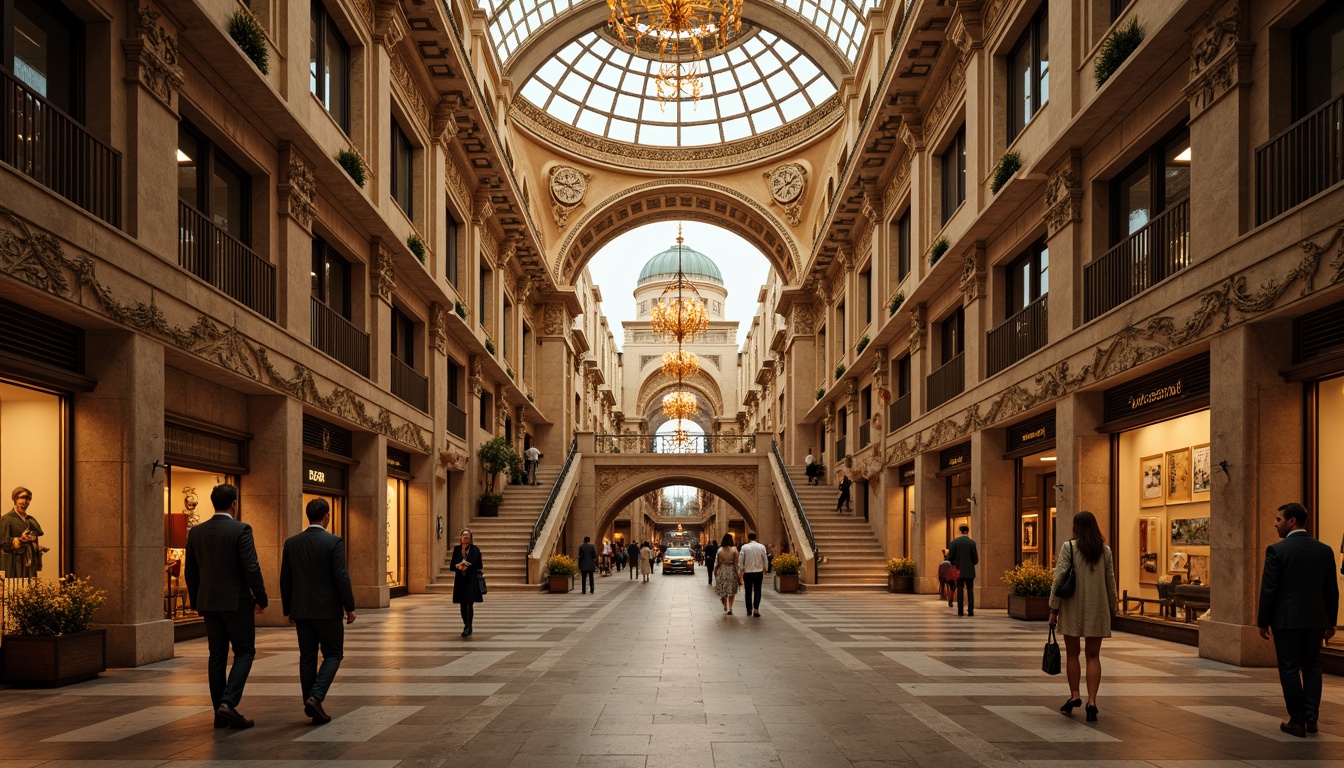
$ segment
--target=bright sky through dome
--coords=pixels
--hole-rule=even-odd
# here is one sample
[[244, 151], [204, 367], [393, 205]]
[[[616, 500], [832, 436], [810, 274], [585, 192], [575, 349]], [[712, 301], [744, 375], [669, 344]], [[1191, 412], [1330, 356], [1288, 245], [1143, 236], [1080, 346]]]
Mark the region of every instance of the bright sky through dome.
[[[587, 265], [595, 285], [600, 286], [603, 297], [602, 310], [608, 320], [618, 348], [625, 342], [621, 322], [637, 320], [637, 309], [633, 295], [640, 271], [649, 258], [676, 244], [678, 221], [670, 221], [646, 225], [620, 235], [601, 249]], [[696, 222], [683, 222], [684, 244], [710, 257], [720, 269], [728, 293], [725, 310], [726, 319], [739, 322], [737, 340], [739, 349], [744, 341], [757, 308], [756, 298], [771, 269], [765, 257], [745, 240], [737, 235], [715, 226]]]

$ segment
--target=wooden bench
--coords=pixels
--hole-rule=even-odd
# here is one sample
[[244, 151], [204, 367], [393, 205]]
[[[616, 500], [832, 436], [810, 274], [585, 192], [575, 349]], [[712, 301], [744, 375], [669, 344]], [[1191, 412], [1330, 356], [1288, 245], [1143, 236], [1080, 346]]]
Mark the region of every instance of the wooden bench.
[[1122, 593], [1121, 606], [1121, 612], [1127, 615], [1130, 611], [1129, 604], [1135, 602], [1138, 606], [1138, 615], [1145, 616], [1145, 607], [1150, 604], [1158, 606], [1158, 615], [1165, 618], [1175, 616], [1175, 608], [1170, 599], [1164, 598], [1153, 598], [1130, 596], [1125, 589]]

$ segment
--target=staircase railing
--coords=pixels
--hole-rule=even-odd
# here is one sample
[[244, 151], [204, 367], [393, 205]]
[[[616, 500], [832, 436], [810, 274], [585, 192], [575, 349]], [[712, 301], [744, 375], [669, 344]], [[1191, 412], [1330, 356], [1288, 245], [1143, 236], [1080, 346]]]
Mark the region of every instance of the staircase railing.
[[782, 478], [782, 482], [788, 490], [796, 513], [813, 554], [813, 566], [814, 584], [819, 582], [819, 571], [822, 560], [816, 542], [814, 534], [792, 481], [782, 458], [777, 441], [772, 439], [771, 451]]
[[527, 561], [533, 551], [550, 514], [560, 489], [577, 453], [578, 444], [576, 437], [571, 443], [568, 453], [545, 503], [531, 532], [528, 549], [525, 554], [525, 583], [530, 583], [530, 568], [527, 568]]

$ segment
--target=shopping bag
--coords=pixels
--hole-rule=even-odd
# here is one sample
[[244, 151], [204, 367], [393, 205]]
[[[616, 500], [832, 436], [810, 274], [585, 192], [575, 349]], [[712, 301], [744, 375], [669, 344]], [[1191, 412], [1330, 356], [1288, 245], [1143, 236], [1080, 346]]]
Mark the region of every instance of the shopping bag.
[[1049, 675], [1058, 675], [1061, 671], [1061, 658], [1060, 649], [1056, 637], [1054, 626], [1050, 626], [1048, 638], [1044, 648], [1042, 663], [1042, 671]]

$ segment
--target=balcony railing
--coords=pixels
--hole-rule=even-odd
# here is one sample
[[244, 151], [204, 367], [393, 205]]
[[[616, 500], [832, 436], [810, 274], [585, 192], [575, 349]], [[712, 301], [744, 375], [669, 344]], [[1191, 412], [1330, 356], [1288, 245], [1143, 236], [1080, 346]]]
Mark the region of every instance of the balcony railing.
[[189, 205], [179, 201], [179, 265], [267, 319], [274, 320], [276, 313], [275, 267]]
[[893, 431], [910, 423], [912, 419], [912, 398], [909, 392], [893, 400], [889, 406], [888, 431]]
[[959, 354], [927, 377], [926, 382], [926, 400], [928, 409], [932, 409], [944, 403], [964, 391], [964, 378], [965, 361], [964, 354]]
[[1255, 150], [1257, 195], [1256, 204], [1257, 225], [1268, 221], [1344, 180], [1344, 95], [1312, 112]]
[[404, 401], [423, 412], [428, 413], [428, 381], [426, 377], [419, 374], [411, 367], [396, 357], [391, 357], [391, 388], [393, 395]]
[[350, 322], [315, 298], [311, 298], [311, 309], [312, 344], [320, 350], [365, 377], [369, 376], [369, 336], [356, 328]]
[[1085, 322], [1089, 322], [1189, 266], [1189, 202], [1187, 198], [1162, 213], [1099, 258], [1084, 266]]
[[987, 339], [987, 360], [988, 374], [992, 376], [1045, 346], [1048, 341], [1048, 310], [1046, 294], [1027, 305], [989, 333]]
[[846, 435], [841, 435], [835, 442], [835, 455], [837, 461], [843, 460], [847, 455], [846, 449], [847, 437]]
[[862, 449], [871, 443], [871, 421], [866, 421], [859, 426], [859, 447]]
[[79, 123], [15, 77], [9, 70], [0, 68], [0, 88], [5, 102], [0, 108], [0, 160], [113, 226], [121, 227], [121, 153], [93, 136]]
[[628, 435], [600, 434], [595, 436], [595, 451], [601, 454], [623, 453], [628, 454], [650, 453], [671, 454], [697, 453], [736, 454], [756, 452], [756, 435], [688, 435], [684, 441], [677, 441], [671, 434], [644, 434]]
[[459, 406], [450, 402], [447, 405], [447, 411], [446, 426], [448, 433], [460, 438], [466, 438], [466, 426], [467, 416], [465, 411]]

